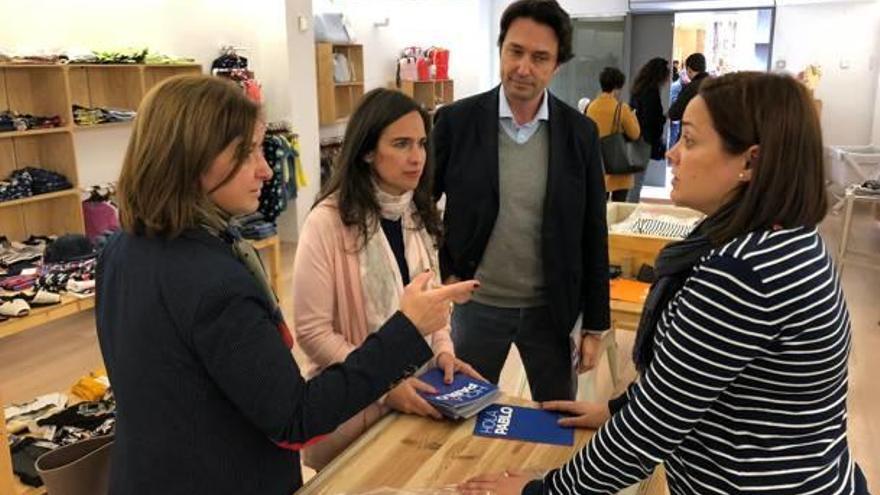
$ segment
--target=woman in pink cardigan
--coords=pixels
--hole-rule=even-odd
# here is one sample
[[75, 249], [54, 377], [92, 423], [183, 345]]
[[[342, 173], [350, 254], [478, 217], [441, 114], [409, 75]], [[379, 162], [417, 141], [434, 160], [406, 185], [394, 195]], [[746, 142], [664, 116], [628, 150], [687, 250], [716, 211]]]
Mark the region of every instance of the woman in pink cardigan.
[[[294, 303], [295, 329], [299, 344], [312, 363], [311, 375], [340, 362], [396, 311], [403, 287], [417, 274], [427, 270], [440, 274], [436, 251], [443, 223], [431, 196], [433, 174], [427, 137], [430, 130], [430, 117], [415, 101], [397, 91], [378, 89], [366, 94], [351, 118], [346, 130], [342, 151], [332, 176], [308, 217], [299, 238], [294, 270]], [[440, 419], [441, 415], [418, 395], [418, 391], [434, 392], [433, 388], [416, 378], [409, 378], [390, 390], [384, 398], [365, 409], [323, 440], [304, 449], [305, 465], [320, 470], [371, 425], [390, 410]], [[448, 382], [458, 370], [481, 379], [470, 366], [456, 359], [448, 329], [434, 333], [431, 342], [437, 366], [444, 370]]]

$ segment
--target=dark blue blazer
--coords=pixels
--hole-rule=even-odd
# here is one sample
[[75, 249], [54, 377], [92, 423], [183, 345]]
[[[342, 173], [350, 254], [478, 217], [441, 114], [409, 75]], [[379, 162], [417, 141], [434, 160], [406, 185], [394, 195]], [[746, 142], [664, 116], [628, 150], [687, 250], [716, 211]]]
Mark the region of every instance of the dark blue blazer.
[[[609, 304], [609, 281], [605, 193], [603, 171], [600, 160], [597, 129], [593, 122], [548, 92], [549, 98], [549, 165], [542, 226], [542, 255], [547, 295], [556, 331], [567, 334], [573, 327], [579, 314], [584, 311], [583, 329], [604, 330], [610, 327]], [[432, 134], [432, 142], [435, 160], [434, 194], [437, 199], [446, 194], [444, 241], [440, 249], [440, 261], [443, 277], [454, 275], [464, 279], [472, 278], [480, 263], [497, 218], [499, 206], [498, 140], [499, 126], [499, 87], [490, 91], [461, 100], [439, 110]]]
[[97, 325], [99, 341], [117, 402], [117, 427], [111, 467], [111, 494], [153, 494], [290, 494], [302, 485], [298, 453], [278, 446], [283, 443], [300, 445], [328, 433], [388, 391], [390, 387], [433, 356], [430, 349], [410, 321], [399, 312], [342, 363], [306, 382], [278, 330], [278, 318], [252, 275], [234, 255], [229, 244], [199, 228], [170, 241], [123, 234], [113, 237], [100, 256], [97, 271]]

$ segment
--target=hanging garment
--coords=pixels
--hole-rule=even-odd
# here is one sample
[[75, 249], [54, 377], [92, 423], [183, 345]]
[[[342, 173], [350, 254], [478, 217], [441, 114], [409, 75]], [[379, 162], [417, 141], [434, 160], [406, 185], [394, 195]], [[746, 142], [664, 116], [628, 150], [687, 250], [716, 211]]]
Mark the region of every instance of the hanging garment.
[[289, 141], [280, 135], [267, 134], [263, 142], [264, 155], [273, 172], [273, 178], [264, 184], [261, 194], [259, 211], [267, 222], [273, 222], [287, 207], [289, 200], [295, 198], [297, 193], [295, 161], [297, 156]]

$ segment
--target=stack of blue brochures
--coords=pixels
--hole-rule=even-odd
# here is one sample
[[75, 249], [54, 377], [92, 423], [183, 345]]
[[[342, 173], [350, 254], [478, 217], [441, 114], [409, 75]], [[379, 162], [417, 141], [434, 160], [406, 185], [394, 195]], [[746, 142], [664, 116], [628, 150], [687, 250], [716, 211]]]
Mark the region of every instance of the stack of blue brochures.
[[420, 391], [420, 395], [445, 416], [452, 419], [465, 419], [473, 416], [497, 399], [500, 393], [497, 386], [487, 382], [475, 379], [461, 373], [455, 373], [452, 384], [444, 383], [442, 370], [435, 368], [418, 377], [426, 383], [432, 386], [437, 390], [437, 394], [427, 394]]

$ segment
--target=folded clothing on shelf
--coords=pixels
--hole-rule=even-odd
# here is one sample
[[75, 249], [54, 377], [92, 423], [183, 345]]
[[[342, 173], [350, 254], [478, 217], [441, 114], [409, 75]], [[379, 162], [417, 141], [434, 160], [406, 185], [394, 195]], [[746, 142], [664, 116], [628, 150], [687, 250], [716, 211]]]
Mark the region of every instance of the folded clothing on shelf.
[[63, 122], [60, 116], [56, 115], [48, 116], [36, 116], [28, 114], [20, 114], [7, 110], [0, 113], [0, 132], [23, 131], [33, 129], [50, 128], [63, 126]]
[[80, 126], [89, 126], [109, 123], [130, 121], [134, 119], [136, 115], [136, 111], [116, 108], [90, 107], [86, 107], [74, 104], [73, 108], [74, 122]]
[[683, 239], [693, 230], [702, 218], [702, 215], [688, 216], [679, 216], [652, 210], [639, 206], [627, 218], [620, 222], [609, 225], [609, 232], [621, 234], [633, 234], [648, 235], [673, 239]]
[[30, 197], [31, 196], [69, 189], [74, 187], [65, 176], [59, 173], [35, 167], [27, 167], [13, 171], [5, 180], [0, 181], [0, 202]]
[[144, 64], [148, 51], [146, 47], [141, 49], [128, 49], [105, 51], [94, 51], [95, 59], [92, 63], [101, 64]]

